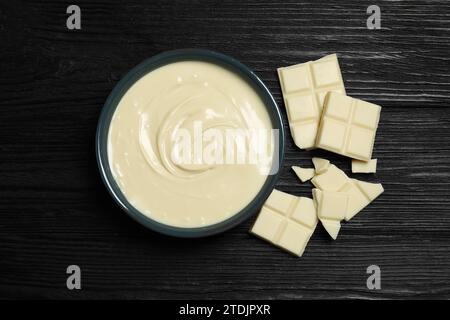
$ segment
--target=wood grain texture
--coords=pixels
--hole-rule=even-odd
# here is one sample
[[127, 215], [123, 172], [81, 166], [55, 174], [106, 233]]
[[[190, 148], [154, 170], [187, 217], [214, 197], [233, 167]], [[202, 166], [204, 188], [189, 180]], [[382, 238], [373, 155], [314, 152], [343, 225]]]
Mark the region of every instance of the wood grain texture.
[[[82, 10], [82, 31], [68, 31], [65, 26], [67, 2], [53, 1], [5, 1], [0, 4], [0, 242], [0, 297], [7, 298], [238, 298], [450, 298], [450, 74], [450, 2], [446, 1], [252, 1], [76, 1]], [[150, 232], [128, 218], [113, 202], [102, 185], [95, 162], [93, 145], [97, 119], [106, 97], [121, 77], [132, 67], [144, 59], [162, 51], [185, 47], [206, 48], [234, 56], [254, 70], [268, 86], [282, 109], [285, 125], [287, 123], [275, 68], [318, 58], [329, 53], [338, 53], [348, 94], [380, 104], [383, 108], [374, 154], [380, 160], [377, 175], [354, 175], [365, 180], [383, 182], [386, 192], [348, 224], [344, 224], [338, 240], [333, 242], [320, 225], [301, 259], [295, 258], [248, 234], [251, 220], [228, 232], [211, 238], [195, 240], [172, 239]], [[290, 169], [291, 165], [311, 166], [311, 155], [325, 156], [349, 172], [350, 160], [320, 150], [304, 151], [296, 149], [288, 132], [285, 163], [277, 188], [298, 195], [310, 195], [311, 184], [300, 184]], [[71, 263], [82, 267], [82, 291], [67, 291], [65, 269]], [[366, 268], [373, 263], [382, 268], [382, 290], [375, 292], [366, 289]], [[369, 4], [378, 4], [382, 11], [382, 30], [366, 30], [366, 9]]]

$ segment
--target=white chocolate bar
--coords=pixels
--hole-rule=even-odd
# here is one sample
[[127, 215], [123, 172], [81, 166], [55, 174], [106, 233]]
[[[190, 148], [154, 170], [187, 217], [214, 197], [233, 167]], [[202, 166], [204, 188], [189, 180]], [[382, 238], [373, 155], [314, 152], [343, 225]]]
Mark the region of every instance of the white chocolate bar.
[[330, 164], [330, 161], [326, 159], [315, 157], [313, 157], [312, 160], [313, 164], [315, 168], [315, 172], [318, 174], [320, 174], [326, 171]]
[[323, 191], [327, 191], [342, 192], [348, 194], [349, 196], [347, 211], [345, 215], [345, 220], [348, 221], [382, 193], [384, 190], [380, 183], [369, 183], [355, 179], [351, 179], [341, 170], [334, 165], [330, 165], [327, 171], [319, 175], [316, 175], [311, 181], [315, 187]]
[[331, 151], [346, 156], [356, 159], [367, 161], [371, 159], [373, 147], [381, 110], [380, 106], [334, 92], [329, 92], [325, 100], [324, 107], [317, 136], [316, 147]]
[[318, 216], [320, 221], [331, 237], [335, 240], [340, 230], [341, 224], [341, 220], [345, 219], [347, 221], [366, 206], [383, 192], [383, 188], [381, 184], [377, 184], [360, 181], [355, 179], [350, 179], [351, 182], [346, 185], [346, 189], [340, 192], [324, 191], [317, 189], [313, 189], [313, 198], [318, 212]]
[[304, 168], [297, 166], [292, 166], [292, 168], [298, 177], [302, 182], [305, 182], [309, 180], [314, 177], [315, 173], [315, 170], [311, 168]]
[[285, 105], [286, 107], [290, 128], [295, 144], [302, 149], [306, 149], [313, 148], [315, 145], [324, 99], [327, 92], [334, 91], [345, 94], [345, 89], [336, 53], [324, 57], [318, 60], [290, 66], [286, 67], [278, 68], [278, 73]]
[[352, 172], [355, 173], [376, 173], [377, 161], [377, 159], [373, 159], [369, 161], [364, 161], [360, 160], [352, 159]]
[[292, 253], [298, 256], [302, 256], [306, 246], [317, 225], [318, 220], [315, 206], [313, 200], [309, 198], [294, 196], [274, 189], [273, 191], [263, 206], [259, 215], [251, 230], [251, 233], [270, 242], [275, 245]]

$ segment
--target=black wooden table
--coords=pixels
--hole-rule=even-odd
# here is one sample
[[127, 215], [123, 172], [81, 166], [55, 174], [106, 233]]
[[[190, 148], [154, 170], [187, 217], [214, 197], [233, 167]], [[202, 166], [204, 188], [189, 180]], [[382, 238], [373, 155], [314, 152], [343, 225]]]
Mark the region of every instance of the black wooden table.
[[[0, 296], [6, 298], [40, 297], [45, 298], [248, 298], [450, 298], [450, 56], [450, 3], [446, 1], [285, 1], [235, 1], [75, 1], [81, 9], [81, 30], [67, 30], [67, 1], [5, 1], [0, 5]], [[108, 194], [100, 179], [94, 156], [94, 138], [98, 116], [106, 98], [119, 79], [132, 67], [146, 58], [166, 50], [185, 47], [208, 48], [233, 56], [253, 69], [268, 86], [283, 111], [284, 123], [288, 127], [275, 68], [315, 59], [330, 53], [338, 53], [348, 95], [383, 105], [374, 153], [379, 162], [377, 175], [353, 175], [364, 180], [383, 182], [385, 193], [350, 222], [343, 225], [338, 241], [331, 241], [322, 226], [318, 227], [303, 257], [296, 258], [248, 234], [253, 219], [226, 233], [206, 239], [180, 240], [158, 235], [140, 226], [123, 213]], [[293, 194], [310, 196], [311, 184], [301, 184], [290, 169], [292, 165], [311, 166], [310, 157], [317, 155], [327, 157], [349, 173], [350, 160], [320, 150], [304, 151], [295, 147], [288, 132], [285, 164], [276, 188]], [[67, 290], [66, 285], [66, 268], [74, 263], [82, 269], [82, 290]], [[367, 7], [372, 4], [381, 7], [381, 31], [366, 28]], [[381, 267], [381, 290], [368, 290], [366, 267], [374, 264]]]

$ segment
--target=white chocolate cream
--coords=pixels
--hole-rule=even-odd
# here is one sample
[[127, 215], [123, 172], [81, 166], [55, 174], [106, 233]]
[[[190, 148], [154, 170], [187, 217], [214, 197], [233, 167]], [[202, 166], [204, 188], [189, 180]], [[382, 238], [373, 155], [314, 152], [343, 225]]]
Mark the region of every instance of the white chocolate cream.
[[[119, 103], [111, 121], [108, 137], [108, 160], [114, 178], [125, 197], [139, 211], [150, 218], [167, 225], [185, 228], [201, 227], [218, 223], [236, 214], [248, 204], [258, 194], [267, 178], [267, 162], [259, 161], [236, 164], [196, 162], [192, 165], [175, 161], [173, 155], [179, 140], [174, 138], [182, 130], [195, 134], [199, 123], [203, 134], [213, 128], [223, 132], [228, 128], [271, 131], [272, 125], [265, 105], [255, 90], [240, 76], [220, 66], [208, 62], [192, 61], [182, 61], [163, 66], [147, 74], [130, 87]], [[275, 150], [269, 147], [270, 163]], [[267, 144], [271, 144], [275, 141], [272, 135]]]

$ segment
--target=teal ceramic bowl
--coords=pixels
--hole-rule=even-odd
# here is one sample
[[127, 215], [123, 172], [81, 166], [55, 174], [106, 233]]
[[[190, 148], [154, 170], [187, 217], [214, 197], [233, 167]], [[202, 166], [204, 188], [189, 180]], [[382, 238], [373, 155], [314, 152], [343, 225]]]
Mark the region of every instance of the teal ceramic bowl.
[[154, 231], [171, 236], [187, 238], [203, 237], [223, 232], [237, 225], [257, 213], [260, 208], [273, 189], [278, 173], [268, 176], [263, 186], [255, 198], [242, 210], [226, 220], [216, 224], [195, 228], [186, 228], [176, 227], [160, 223], [143, 214], [131, 205], [121, 191], [112, 174], [109, 164], [107, 153], [107, 145], [109, 128], [112, 117], [121, 99], [131, 86], [142, 77], [153, 70], [168, 64], [181, 61], [200, 61], [212, 63], [222, 66], [235, 73], [250, 84], [259, 95], [266, 107], [274, 129], [278, 129], [279, 135], [278, 147], [279, 168], [281, 168], [284, 156], [284, 139], [285, 135], [279, 108], [271, 94], [262, 81], [247, 67], [238, 61], [228, 56], [214, 51], [195, 49], [182, 49], [161, 53], [146, 60], [135, 67], [124, 76], [115, 87], [107, 99], [100, 115], [96, 135], [96, 157], [102, 179], [107, 189], [119, 206], [132, 218], [144, 226]]

